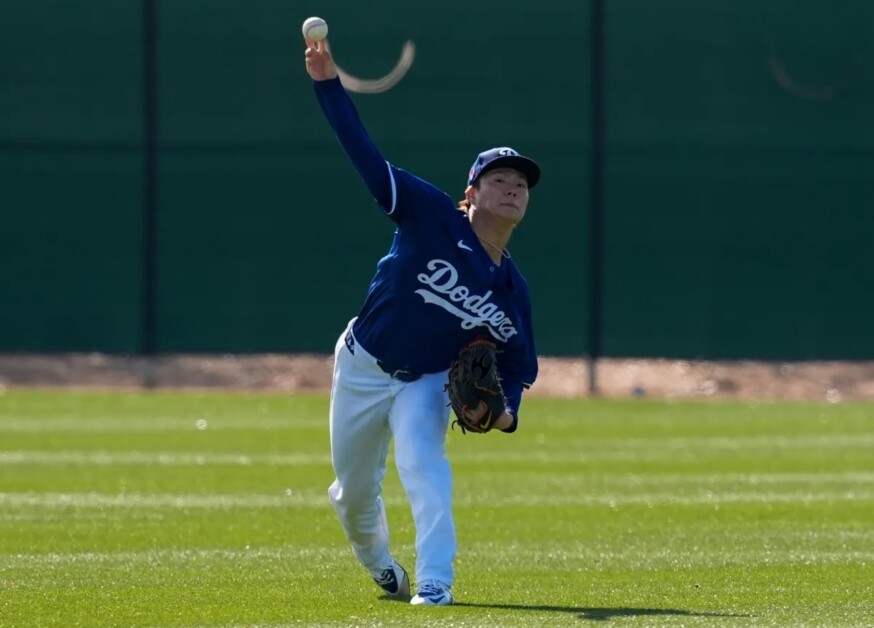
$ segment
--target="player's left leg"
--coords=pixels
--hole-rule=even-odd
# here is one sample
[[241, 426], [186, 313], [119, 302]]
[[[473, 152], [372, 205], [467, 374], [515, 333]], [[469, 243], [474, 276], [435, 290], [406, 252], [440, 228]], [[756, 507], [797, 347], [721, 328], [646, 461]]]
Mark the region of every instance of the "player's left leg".
[[447, 373], [427, 375], [403, 387], [396, 396], [389, 418], [395, 442], [395, 459], [400, 479], [410, 502], [416, 530], [416, 547], [417, 553], [416, 580], [420, 587], [426, 583], [438, 583], [444, 585], [450, 602], [452, 597], [448, 592], [454, 581], [454, 562], [457, 546], [452, 509], [452, 478], [450, 465], [445, 454], [445, 440], [449, 417], [448, 398], [444, 389]]
[[388, 420], [388, 413], [392, 401], [389, 378], [360, 347], [354, 354], [345, 343], [345, 332], [340, 337], [335, 348], [334, 377], [329, 408], [329, 426], [332, 462], [336, 477], [328, 490], [329, 497], [358, 560], [372, 574], [381, 573], [393, 564], [389, 548], [388, 524], [381, 493], [391, 435]]

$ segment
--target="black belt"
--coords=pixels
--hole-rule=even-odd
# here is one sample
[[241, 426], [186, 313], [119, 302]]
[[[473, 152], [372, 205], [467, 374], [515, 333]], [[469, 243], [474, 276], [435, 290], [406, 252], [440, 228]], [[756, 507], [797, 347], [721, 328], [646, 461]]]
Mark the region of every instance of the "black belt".
[[[386, 373], [395, 379], [407, 383], [420, 379], [423, 374], [404, 369], [394, 369], [387, 366], [382, 360], [377, 360], [377, 365]], [[347, 333], [344, 340], [347, 347], [351, 354], [355, 355], [355, 340], [350, 329]]]

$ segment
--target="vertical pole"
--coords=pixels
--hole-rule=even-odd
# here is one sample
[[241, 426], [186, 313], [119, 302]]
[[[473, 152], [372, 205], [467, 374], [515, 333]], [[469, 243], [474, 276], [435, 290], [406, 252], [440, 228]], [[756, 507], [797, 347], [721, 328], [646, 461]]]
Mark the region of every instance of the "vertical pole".
[[589, 256], [590, 268], [590, 321], [588, 338], [589, 352], [589, 394], [598, 394], [597, 364], [602, 348], [602, 308], [603, 270], [605, 124], [605, 0], [591, 0], [590, 60], [591, 64], [591, 182]]
[[[156, 326], [157, 320], [157, 204], [158, 184], [157, 159], [158, 137], [158, 56], [157, 46], [158, 0], [143, 0], [143, 85], [143, 129], [144, 145], [143, 164], [144, 182], [142, 216], [143, 244], [142, 255], [142, 340], [141, 351], [149, 364], [157, 348]], [[150, 388], [154, 385], [150, 363], [146, 369], [145, 385]]]

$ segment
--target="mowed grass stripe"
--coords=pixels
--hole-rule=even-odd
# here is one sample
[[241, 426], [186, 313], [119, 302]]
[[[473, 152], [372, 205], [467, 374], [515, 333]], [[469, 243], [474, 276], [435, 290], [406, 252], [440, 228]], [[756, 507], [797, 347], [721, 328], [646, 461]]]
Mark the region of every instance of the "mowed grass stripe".
[[232, 454], [209, 452], [156, 452], [134, 451], [36, 451], [18, 450], [16, 451], [0, 451], [0, 464], [11, 465], [44, 465], [107, 466], [119, 465], [130, 466], [200, 466], [209, 465], [232, 466], [251, 466], [255, 465], [278, 466], [299, 466], [303, 465], [330, 464], [331, 458], [329, 453], [315, 454]]
[[0, 555], [0, 566], [10, 568], [28, 565], [31, 560], [34, 564], [57, 565], [82, 563], [93, 564], [120, 564], [143, 563], [153, 565], [161, 564], [188, 563], [194, 561], [212, 562], [219, 561], [244, 561], [301, 559], [306, 560], [347, 560], [350, 549], [343, 544], [338, 544], [334, 547], [308, 546], [262, 547], [233, 550], [224, 548], [204, 549], [172, 549], [139, 551], [101, 552], [34, 553], [11, 555]]
[[[167, 567], [182, 563], [248, 562], [317, 560], [338, 563], [349, 563], [350, 548], [338, 543], [334, 548], [302, 546], [262, 547], [237, 550], [223, 549], [161, 550], [106, 552], [37, 553], [11, 555], [0, 555], [0, 567], [9, 569], [32, 566], [55, 566], [80, 564]], [[530, 565], [534, 568], [548, 569], [578, 563], [591, 570], [613, 569], [618, 565], [641, 563], [640, 548], [634, 547], [619, 551], [602, 549], [598, 544], [554, 547], [545, 555], [541, 547], [517, 543], [500, 546], [490, 543], [468, 543], [464, 551], [466, 560], [507, 565]], [[815, 549], [771, 549], [741, 550], [716, 547], [705, 553], [699, 551], [671, 549], [647, 554], [646, 563], [695, 565], [700, 566], [744, 563], [759, 564], [792, 564], [796, 563], [819, 564], [841, 564], [874, 560], [874, 551], [858, 550], [843, 552]], [[396, 549], [404, 553], [412, 552], [412, 546], [403, 546]], [[547, 558], [552, 564], [544, 563]]]
[[[808, 504], [818, 502], [846, 502], [865, 503], [874, 501], [874, 489], [859, 490], [855, 489], [824, 491], [801, 490], [780, 492], [758, 491], [743, 492], [704, 490], [679, 496], [676, 492], [583, 494], [567, 494], [537, 495], [533, 494], [511, 495], [486, 490], [457, 497], [453, 500], [457, 507], [481, 507], [484, 502], [489, 508], [577, 506], [662, 505], [684, 506], [727, 503], [785, 503]], [[61, 509], [78, 508], [125, 508], [208, 509], [313, 508], [325, 508], [328, 498], [323, 494], [301, 493], [290, 490], [286, 495], [178, 494], [149, 494], [127, 493], [112, 494], [88, 492], [78, 493], [0, 493], [0, 507]], [[407, 503], [403, 496], [387, 495], [383, 498], [386, 506], [400, 506]]]
[[[182, 432], [195, 430], [228, 431], [255, 431], [327, 429], [328, 396], [319, 394], [285, 395], [230, 393], [155, 393], [124, 395], [108, 393], [11, 390], [0, 392], [0, 433], [58, 431], [123, 433]], [[624, 400], [583, 400], [528, 397], [523, 405], [525, 431], [549, 434], [583, 431], [590, 434], [609, 434], [616, 431], [609, 417], [623, 415], [622, 431], [648, 431], [654, 437], [659, 433], [714, 433], [743, 435], [752, 432], [770, 435], [774, 427], [791, 426], [793, 433], [835, 434], [834, 417], [839, 414], [841, 426], [870, 433], [870, 406], [866, 404], [796, 404], [664, 400], [648, 399]]]
[[[224, 453], [205, 451], [113, 451], [102, 450], [22, 450], [0, 451], [0, 465], [92, 466], [97, 467], [112, 466], [143, 467], [237, 466], [245, 467], [262, 466], [272, 467], [330, 465], [330, 452], [277, 454], [265, 453]], [[845, 471], [838, 473], [752, 473], [670, 474], [648, 473], [644, 475], [607, 473], [597, 475], [607, 477], [616, 476], [627, 477], [630, 484], [676, 482], [709, 483], [732, 482], [738, 483], [831, 482], [847, 481], [860, 482], [874, 482], [874, 472]], [[552, 463], [569, 463], [591, 460], [593, 456], [605, 460], [615, 460], [620, 457], [641, 460], [643, 456], [629, 452], [590, 452], [551, 456], [546, 452], [529, 453], [521, 452], [452, 451], [449, 456], [452, 462], [468, 464], [465, 473], [476, 473], [479, 466], [487, 473], [491, 462], [544, 462], [544, 456]], [[657, 455], [672, 459], [673, 455], [662, 451]], [[563, 474], [549, 473], [547, 477], [553, 476], [565, 479]], [[703, 456], [706, 451], [696, 450], [695, 457]]]
[[[0, 465], [94, 466], [165, 466], [169, 467], [208, 466], [291, 466], [330, 465], [330, 454], [260, 454], [246, 455], [196, 452], [86, 451], [0, 451]], [[760, 472], [690, 473], [686, 474], [649, 472], [645, 474], [627, 473], [604, 473], [552, 472], [537, 478], [538, 483], [555, 484], [565, 487], [574, 485], [607, 484], [626, 487], [677, 485], [749, 485], [753, 486], [768, 485], [800, 484], [811, 486], [826, 484], [862, 484], [874, 486], [874, 471], [848, 471], [844, 472]], [[472, 463], [471, 467], [466, 468], [464, 474], [491, 474], [488, 465], [476, 465], [489, 459], [474, 453], [457, 453], [452, 456], [454, 462]], [[519, 471], [514, 481], [522, 482], [528, 476], [527, 472]], [[512, 477], [515, 473], [502, 471], [503, 478]]]
[[213, 431], [264, 431], [310, 429], [317, 428], [326, 430], [328, 423], [327, 411], [324, 416], [298, 415], [277, 418], [265, 417], [212, 418], [208, 416], [196, 416], [188, 418], [148, 418], [120, 416], [87, 416], [73, 415], [49, 418], [0, 415], [0, 433], [37, 433], [45, 431], [58, 432], [113, 433], [131, 433]]
[[[536, 433], [535, 437], [520, 435], [517, 442], [502, 442], [488, 443], [488, 447], [480, 447], [463, 442], [453, 442], [459, 449], [451, 454], [457, 456], [472, 452], [481, 460], [497, 459], [519, 461], [563, 460], [568, 461], [578, 460], [582, 456], [622, 460], [629, 457], [655, 459], [683, 454], [709, 455], [739, 452], [798, 451], [831, 449], [842, 450], [871, 449], [874, 445], [874, 433], [812, 435], [784, 435], [761, 437], [723, 437], [625, 438], [584, 438], [550, 439]], [[19, 445], [15, 449], [0, 452], [12, 461], [21, 452], [38, 450]], [[117, 444], [125, 451], [130, 451], [130, 440], [124, 439]], [[293, 450], [296, 445], [293, 435], [286, 448]], [[47, 429], [46, 434], [51, 434], [54, 439], [60, 438], [58, 433]], [[480, 435], [467, 437], [462, 435], [457, 438], [490, 438]], [[96, 450], [96, 454], [108, 451], [104, 449]], [[210, 441], [204, 438], [204, 445], [209, 445]], [[499, 438], [512, 438], [499, 435], [495, 435]], [[515, 447], [525, 447], [523, 452]], [[241, 451], [240, 456], [248, 455]]]

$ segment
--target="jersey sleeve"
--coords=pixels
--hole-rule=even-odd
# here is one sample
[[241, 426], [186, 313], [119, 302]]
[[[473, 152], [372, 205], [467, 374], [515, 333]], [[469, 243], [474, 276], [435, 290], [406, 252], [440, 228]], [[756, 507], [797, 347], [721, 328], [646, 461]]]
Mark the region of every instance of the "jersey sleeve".
[[405, 170], [389, 164], [389, 172], [392, 196], [391, 206], [386, 211], [390, 218], [399, 225], [408, 222], [423, 222], [427, 224], [429, 219], [433, 220], [439, 212], [446, 211], [447, 207], [452, 207], [451, 198], [443, 191], [432, 184]]
[[317, 99], [342, 148], [377, 203], [389, 217], [398, 224], [433, 204], [445, 205], [450, 199], [443, 191], [424, 180], [387, 162], [368, 134], [351, 99], [339, 78], [313, 82]]
[[506, 401], [506, 410], [515, 418], [511, 427], [503, 431], [510, 433], [517, 429], [522, 398], [523, 390], [530, 388], [533, 384], [537, 377], [539, 368], [536, 349], [533, 334], [530, 299], [526, 288], [522, 295], [523, 303], [521, 308], [523, 319], [521, 326], [525, 333], [516, 343], [508, 343], [503, 353], [498, 360], [498, 368], [501, 379]]
[[338, 78], [313, 82], [317, 99], [343, 150], [376, 201], [386, 211], [394, 204], [393, 186], [388, 165], [366, 130], [351, 99]]

